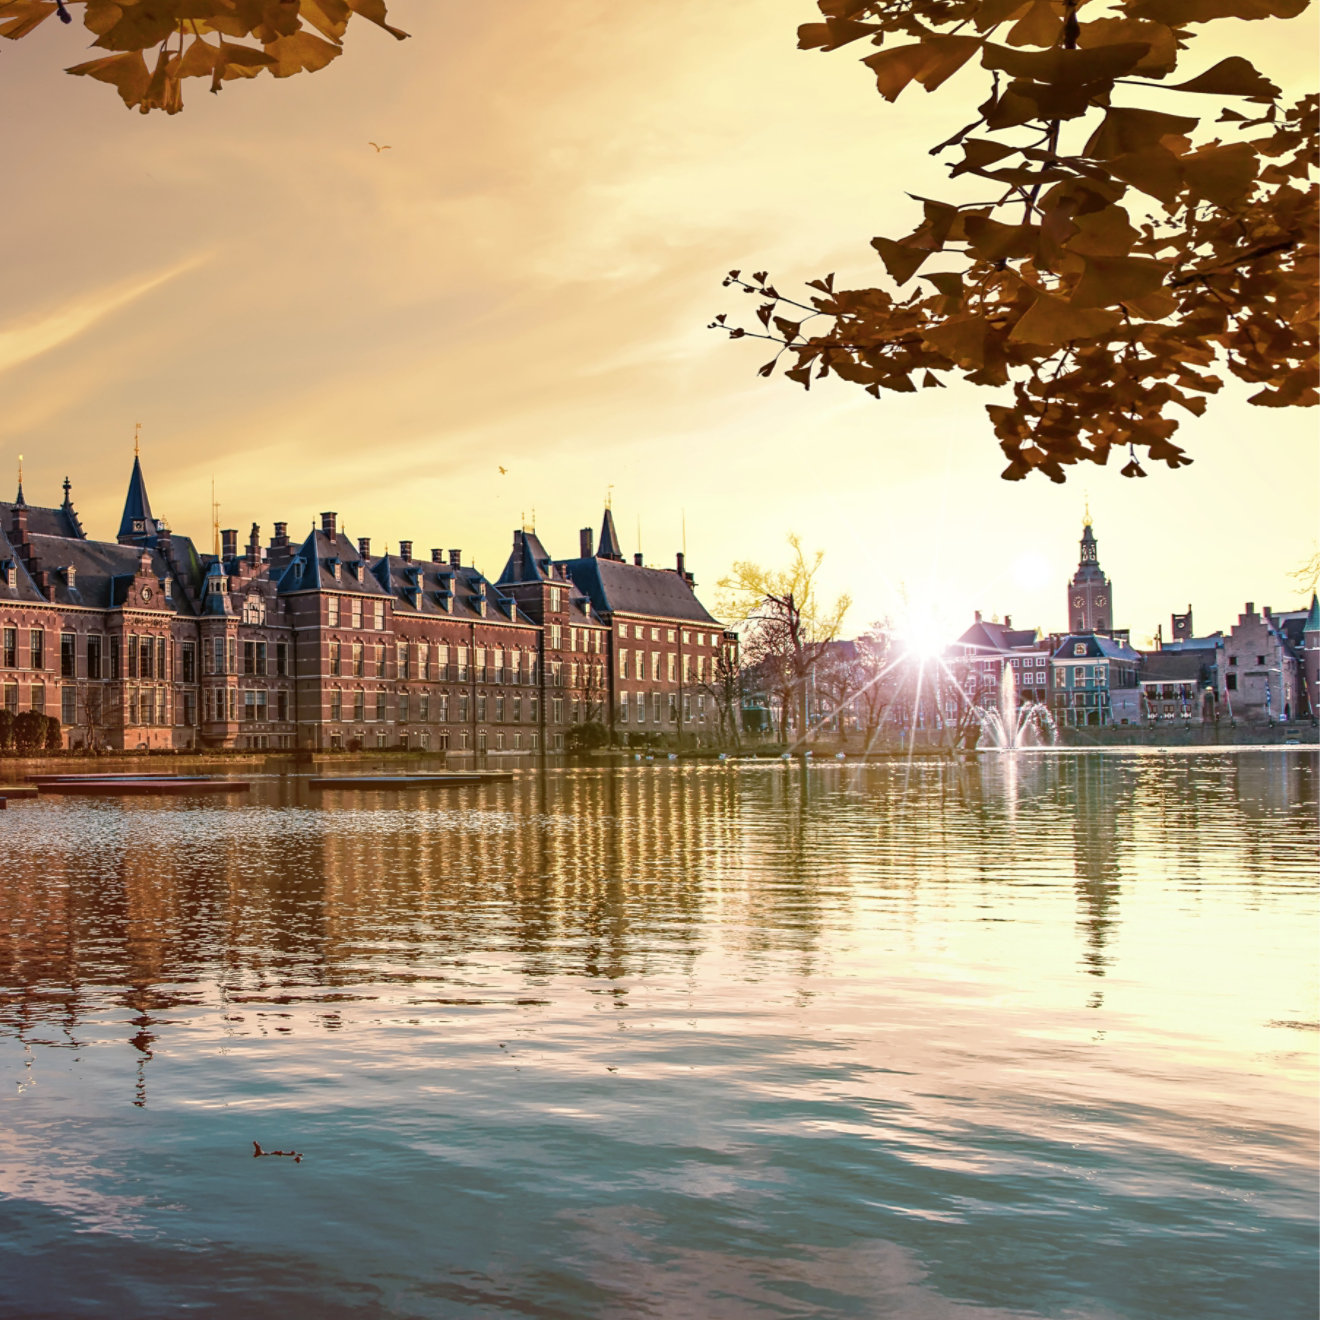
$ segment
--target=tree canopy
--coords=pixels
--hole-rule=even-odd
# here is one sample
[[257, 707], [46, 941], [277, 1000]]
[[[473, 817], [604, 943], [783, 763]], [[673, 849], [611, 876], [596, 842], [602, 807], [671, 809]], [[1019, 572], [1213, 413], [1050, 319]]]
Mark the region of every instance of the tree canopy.
[[[114, 85], [126, 105], [145, 114], [157, 108], [173, 115], [183, 109], [182, 82], [188, 78], [208, 78], [211, 92], [218, 92], [226, 81], [256, 77], [264, 70], [278, 79], [321, 69], [340, 55], [347, 26], [355, 15], [374, 23], [400, 40], [408, 35], [388, 23], [386, 0], [0, 0], [0, 36], [17, 41], [56, 15], [65, 25], [74, 23], [73, 11], [81, 7], [84, 27], [95, 35], [92, 46], [108, 53], [66, 69], [71, 74], [90, 77]], [[149, 68], [146, 55], [155, 52]]]
[[1280, 89], [1240, 54], [1189, 72], [1181, 66], [1199, 31], [1214, 20], [1292, 18], [1308, 7], [1305, 0], [816, 0], [824, 21], [799, 28], [800, 48], [830, 52], [859, 45], [876, 48], [862, 59], [888, 102], [918, 86], [931, 93], [973, 62], [984, 71], [985, 98], [931, 154], [948, 153], [950, 178], [978, 181], [975, 201], [915, 198], [920, 218], [910, 233], [871, 240], [895, 288], [838, 288], [833, 274], [810, 280], [801, 299], [781, 294], [766, 272], [731, 271], [724, 283], [759, 299], [756, 322], [741, 326], [720, 315], [712, 326], [778, 345], [761, 375], [783, 374], [803, 386], [832, 374], [875, 395], [942, 386], [945, 376], [1012, 391], [1012, 402], [992, 402], [986, 409], [1014, 481], [1036, 471], [1063, 482], [1066, 466], [1126, 452], [1125, 476], [1145, 476], [1145, 459], [1178, 467], [1191, 461], [1173, 438], [1179, 425], [1173, 406], [1200, 417], [1229, 372], [1251, 387], [1250, 403], [1270, 408], [1316, 404], [1317, 194], [1313, 182], [1318, 116], [1316, 95], [1286, 105]]

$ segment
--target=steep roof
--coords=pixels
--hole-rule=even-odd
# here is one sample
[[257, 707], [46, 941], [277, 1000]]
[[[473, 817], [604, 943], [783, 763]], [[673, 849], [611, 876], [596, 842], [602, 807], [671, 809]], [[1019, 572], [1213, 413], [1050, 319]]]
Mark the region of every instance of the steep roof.
[[[29, 538], [37, 564], [49, 574], [55, 604], [112, 610], [123, 604], [129, 587], [136, 576], [143, 551], [140, 546], [34, 534]], [[147, 550], [150, 560], [150, 570], [160, 582], [177, 580], [173, 570], [157, 549]], [[191, 613], [182, 592], [172, 590], [170, 599], [161, 605], [178, 613]], [[67, 580], [70, 567], [74, 570], [72, 584]]]
[[514, 532], [512, 553], [498, 579], [499, 584], [535, 582], [550, 580], [551, 558], [540, 541], [535, 531], [519, 530]]
[[[1105, 658], [1136, 662], [1140, 661], [1141, 655], [1127, 644], [1099, 634], [1084, 633], [1080, 634], [1070, 634], [1063, 638], [1053, 655], [1055, 659]], [[1077, 644], [1084, 644], [1086, 648], [1082, 654], [1077, 654], [1076, 649]]]
[[1205, 649], [1165, 650], [1142, 652], [1142, 669], [1141, 678], [1143, 682], [1171, 682], [1200, 681], [1209, 676], [1210, 662]]
[[1304, 632], [1313, 632], [1320, 631], [1320, 599], [1314, 591], [1312, 601], [1304, 626]]
[[[84, 535], [70, 504], [59, 508], [47, 508], [25, 504], [27, 523], [30, 532], [53, 536], [82, 539]], [[18, 506], [14, 503], [0, 502], [0, 521], [6, 529], [12, 526], [13, 510]]]
[[958, 638], [955, 644], [972, 649], [996, 654], [1034, 647], [1039, 635], [1035, 629], [1013, 629], [1007, 625], [978, 619], [965, 633]]
[[[0, 524], [0, 601], [25, 602], [44, 602], [45, 598], [37, 588], [9, 537]], [[8, 572], [2, 571], [11, 566], [15, 569], [15, 584], [12, 588], [8, 584]]]
[[590, 600], [595, 612], [621, 613], [687, 621], [716, 626], [722, 626], [703, 606], [686, 580], [673, 570], [652, 568], [595, 556], [560, 562], [579, 591]]
[[139, 458], [136, 453], [118, 533], [119, 538], [154, 534], [155, 526]]
[[[322, 590], [374, 596], [390, 594], [372, 570], [373, 566], [342, 531], [330, 535], [318, 529], [313, 529], [279, 576], [277, 587], [281, 593]], [[345, 570], [336, 578], [335, 565]]]
[[614, 560], [622, 560], [623, 556], [615, 527], [611, 509], [607, 507], [604, 512], [601, 531], [597, 552], [597, 557]]

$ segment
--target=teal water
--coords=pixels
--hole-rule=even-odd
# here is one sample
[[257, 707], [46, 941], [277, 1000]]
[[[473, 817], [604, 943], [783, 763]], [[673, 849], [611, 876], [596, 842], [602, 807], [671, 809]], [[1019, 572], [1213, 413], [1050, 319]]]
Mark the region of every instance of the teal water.
[[[1041, 756], [864, 769], [735, 763], [529, 773], [510, 783], [401, 795], [310, 792], [302, 780], [260, 780], [247, 798], [16, 801], [0, 817], [0, 1316], [45, 1317], [897, 1317], [901, 1320], [1313, 1318], [1317, 1299], [1317, 773], [1313, 752]], [[304, 1158], [252, 1158], [252, 1142]]]

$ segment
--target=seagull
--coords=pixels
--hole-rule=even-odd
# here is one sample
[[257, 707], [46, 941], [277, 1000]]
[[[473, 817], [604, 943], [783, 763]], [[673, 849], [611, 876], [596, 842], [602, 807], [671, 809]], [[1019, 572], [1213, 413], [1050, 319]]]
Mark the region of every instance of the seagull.
[[392, 149], [390, 145], [391, 144], [379, 145], [374, 142], [369, 142], [369, 145], [373, 146], [378, 154], [384, 150]]

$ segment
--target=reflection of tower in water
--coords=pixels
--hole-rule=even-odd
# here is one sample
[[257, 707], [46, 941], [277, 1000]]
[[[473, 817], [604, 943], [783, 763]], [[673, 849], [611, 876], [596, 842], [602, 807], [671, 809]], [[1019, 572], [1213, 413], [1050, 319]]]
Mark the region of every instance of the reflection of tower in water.
[[[1073, 813], [1075, 893], [1078, 903], [1078, 928], [1086, 940], [1080, 967], [1091, 976], [1103, 977], [1112, 957], [1106, 952], [1118, 925], [1117, 907], [1121, 877], [1117, 857], [1120, 809], [1130, 790], [1113, 764], [1107, 757], [1077, 757], [1073, 763], [1074, 781]], [[1088, 1006], [1100, 1007], [1103, 993], [1097, 987]]]

